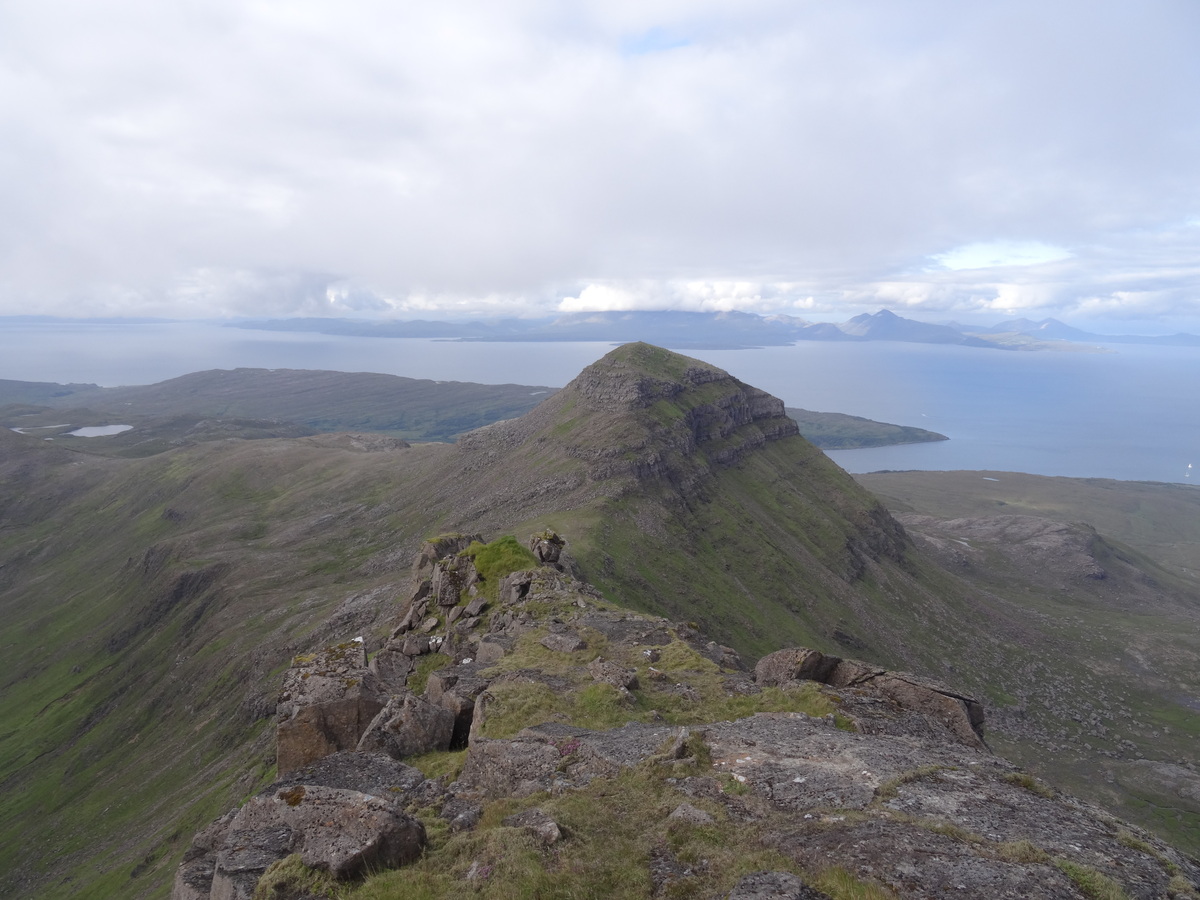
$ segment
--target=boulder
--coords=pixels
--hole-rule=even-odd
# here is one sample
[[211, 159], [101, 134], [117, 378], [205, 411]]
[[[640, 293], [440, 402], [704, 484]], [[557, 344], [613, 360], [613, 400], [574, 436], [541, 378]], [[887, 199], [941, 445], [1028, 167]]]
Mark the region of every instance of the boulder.
[[818, 651], [805, 648], [786, 648], [763, 657], [756, 666], [754, 675], [756, 683], [763, 687], [778, 686], [797, 681], [810, 680], [825, 682], [841, 660], [839, 657], [826, 656]]
[[245, 900], [253, 895], [254, 885], [272, 862], [298, 852], [304, 865], [325, 870], [342, 879], [364, 874], [368, 869], [394, 868], [417, 859], [425, 845], [424, 825], [385, 800], [356, 791], [312, 785], [293, 785], [254, 797], [238, 811], [230, 825], [224, 845], [217, 856], [211, 896], [215, 900]]
[[415, 794], [420, 793], [426, 779], [420, 771], [384, 753], [371, 752], [342, 751], [316, 761], [277, 781], [262, 793], [272, 793], [286, 787], [298, 785], [312, 785], [349, 790], [371, 795], [402, 806]]
[[431, 580], [430, 596], [438, 606], [446, 608], [457, 606], [464, 592], [479, 579], [472, 558], [460, 556], [455, 556], [440, 560], [434, 564]]
[[755, 681], [761, 687], [780, 686], [805, 680], [817, 681], [835, 688], [857, 688], [890, 702], [901, 709], [925, 718], [941, 726], [957, 741], [971, 747], [986, 750], [987, 746], [983, 738], [984, 712], [982, 705], [969, 696], [952, 690], [933, 680], [905, 673], [890, 672], [883, 668], [859, 661], [830, 656], [808, 648], [788, 648], [762, 657], [755, 669]]
[[286, 675], [277, 709], [277, 766], [280, 774], [285, 774], [331, 753], [354, 748], [368, 725], [385, 704], [386, 696], [376, 675], [368, 669], [363, 643], [351, 641], [310, 654], [296, 657]]
[[597, 658], [588, 664], [588, 671], [592, 678], [597, 682], [609, 684], [624, 694], [639, 687], [636, 669], [626, 668], [612, 661]]
[[585, 641], [576, 634], [568, 631], [557, 633], [550, 633], [543, 637], [540, 642], [545, 647], [553, 651], [567, 653], [584, 649], [588, 646]]
[[403, 648], [407, 643], [407, 639], [403, 642], [391, 641], [377, 652], [370, 662], [368, 667], [370, 672], [377, 678], [382, 689], [389, 693], [401, 693], [406, 686], [408, 677], [415, 669], [414, 654], [410, 655], [404, 652]]
[[682, 822], [695, 825], [709, 825], [715, 822], [714, 816], [688, 803], [684, 802], [677, 806], [667, 818], [668, 822]]
[[535, 807], [507, 817], [502, 820], [502, 824], [508, 827], [521, 828], [533, 835], [541, 844], [548, 846], [558, 842], [562, 836], [560, 828], [554, 820], [541, 809]]
[[407, 692], [389, 699], [363, 733], [355, 748], [360, 752], [373, 751], [385, 753], [396, 759], [449, 749], [454, 732], [455, 714], [448, 709]]
[[529, 548], [542, 565], [558, 565], [562, 550], [565, 545], [565, 541], [553, 531], [546, 531], [531, 536], [528, 544]]
[[414, 561], [413, 568], [414, 575], [419, 577], [424, 573], [429, 574], [437, 561], [459, 554], [473, 543], [485, 543], [483, 536], [479, 534], [448, 533], [433, 538], [423, 543]]
[[526, 570], [511, 573], [501, 579], [498, 589], [498, 598], [501, 605], [506, 606], [514, 604], [525, 598], [529, 591], [533, 580], [533, 572]]

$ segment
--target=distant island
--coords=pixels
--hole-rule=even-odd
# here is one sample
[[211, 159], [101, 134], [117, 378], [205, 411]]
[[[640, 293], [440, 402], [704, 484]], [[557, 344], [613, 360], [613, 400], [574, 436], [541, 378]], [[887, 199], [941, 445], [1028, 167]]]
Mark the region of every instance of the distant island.
[[786, 408], [785, 413], [797, 423], [801, 434], [812, 443], [823, 450], [855, 449], [950, 440], [946, 435], [911, 426], [903, 426], [879, 422], [861, 417], [838, 413], [818, 412], [797, 408]]
[[630, 311], [573, 313], [554, 318], [524, 319], [487, 319], [453, 322], [426, 320], [363, 320], [324, 318], [303, 318], [247, 320], [230, 323], [230, 327], [281, 332], [306, 332], [347, 336], [493, 342], [648, 342], [675, 349], [731, 349], [792, 344], [799, 341], [842, 342], [884, 341], [953, 345], [1011, 351], [1100, 351], [1096, 344], [1113, 343], [1200, 346], [1200, 336], [1185, 333], [1158, 336], [1104, 335], [1079, 330], [1051, 318], [1036, 322], [1026, 319], [1011, 320], [987, 327], [919, 322], [885, 310], [856, 316], [843, 323], [813, 322], [787, 315], [760, 315], [742, 312]]

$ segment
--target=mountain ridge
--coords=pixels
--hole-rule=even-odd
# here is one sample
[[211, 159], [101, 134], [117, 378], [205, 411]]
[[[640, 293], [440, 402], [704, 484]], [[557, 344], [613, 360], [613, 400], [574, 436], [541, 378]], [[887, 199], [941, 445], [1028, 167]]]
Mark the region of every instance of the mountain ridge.
[[[711, 366], [654, 348], [626, 347], [520, 420], [491, 426], [456, 445], [370, 445], [329, 435], [198, 444], [143, 459], [108, 459], [68, 452], [31, 436], [6, 433], [0, 465], [0, 619], [11, 675], [0, 693], [0, 719], [11, 724], [0, 737], [0, 851], [6, 891], [41, 896], [160, 896], [193, 830], [274, 780], [269, 761], [275, 694], [289, 658], [358, 634], [378, 651], [405, 601], [410, 561], [430, 535], [470, 529], [493, 535], [553, 531], [569, 536], [579, 573], [632, 615], [662, 615], [695, 625], [750, 657], [790, 644], [949, 681], [1022, 719], [1042, 739], [1083, 701], [1118, 687], [1133, 694], [1123, 654], [1098, 654], [1105, 671], [1068, 652], [1075, 618], [1100, 615], [1080, 604], [1086, 592], [1031, 607], [1027, 595], [1057, 598], [1057, 585], [972, 582], [938, 564], [874, 497], [794, 432], [779, 403]], [[1178, 738], [1141, 732], [1148, 715], [1131, 700], [1115, 698], [1136, 725], [1093, 707], [1122, 758], [1140, 753], [1157, 764], [1190, 733], [1195, 717], [1170, 719]], [[1162, 662], [1156, 643], [1133, 648], [1154, 666]], [[1195, 819], [1184, 818], [1173, 837], [1185, 841]], [[1038, 745], [999, 735], [1033, 755]], [[1172, 667], [1170, 677], [1184, 683], [1195, 675]]]

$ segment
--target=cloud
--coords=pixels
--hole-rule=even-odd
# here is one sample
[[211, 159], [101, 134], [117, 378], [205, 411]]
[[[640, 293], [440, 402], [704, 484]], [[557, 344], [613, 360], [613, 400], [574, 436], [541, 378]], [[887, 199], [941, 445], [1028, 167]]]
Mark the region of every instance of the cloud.
[[[1191, 0], [1081, 3], [799, 3], [776, 0], [580, 0], [467, 0], [430, 6], [353, 0], [335, 7], [309, 0], [286, 4], [13, 1], [0, 16], [0, 312], [214, 314], [534, 314], [595, 304], [662, 302], [677, 308], [805, 310], [835, 318], [896, 295], [919, 310], [951, 312], [1017, 301], [1121, 311], [1121, 296], [1161, 295], [1162, 314], [1195, 313], [1197, 229], [1183, 224], [1200, 216], [1199, 63], [1192, 44], [1200, 14]], [[991, 268], [986, 281], [970, 273], [973, 253]], [[932, 257], [949, 271], [923, 272]]]
[[953, 270], [975, 269], [1033, 265], [1070, 258], [1071, 253], [1066, 249], [1035, 241], [1010, 241], [999, 240], [964, 245], [933, 256], [933, 260], [942, 268]]

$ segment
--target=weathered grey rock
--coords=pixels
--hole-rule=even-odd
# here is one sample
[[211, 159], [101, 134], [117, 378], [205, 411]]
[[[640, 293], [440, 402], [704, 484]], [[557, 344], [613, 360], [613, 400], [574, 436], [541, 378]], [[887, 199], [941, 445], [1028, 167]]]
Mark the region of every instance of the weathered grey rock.
[[715, 663], [723, 669], [729, 669], [737, 671], [745, 670], [740, 656], [733, 648], [719, 644], [714, 641], [709, 641], [699, 648], [701, 655]]
[[755, 682], [764, 687], [783, 685], [794, 681], [809, 680], [825, 682], [841, 660], [839, 657], [827, 656], [818, 651], [805, 648], [787, 648], [770, 654], [762, 658], [755, 667]]
[[479, 534], [448, 533], [434, 538], [423, 543], [414, 561], [413, 568], [414, 575], [418, 576], [422, 573], [429, 573], [436, 562], [445, 558], [456, 555], [467, 548], [474, 542], [485, 543], [483, 536]]
[[715, 822], [714, 816], [688, 803], [684, 802], [677, 806], [668, 817], [668, 821], [676, 821], [699, 825], [707, 825]]
[[211, 896], [223, 900], [240, 900], [250, 897], [259, 877], [272, 862], [298, 851], [305, 866], [327, 870], [340, 879], [362, 874], [369, 868], [394, 868], [418, 858], [425, 844], [425, 831], [421, 823], [380, 798], [350, 790], [311, 785], [296, 785], [256, 796], [238, 811], [230, 826], [224, 846], [218, 854]]
[[464, 614], [468, 617], [478, 617], [482, 611], [487, 607], [487, 598], [481, 594], [471, 600], [464, 609]]
[[529, 548], [542, 565], [554, 565], [558, 563], [565, 542], [559, 535], [552, 531], [546, 531], [532, 536], [528, 543]]
[[415, 669], [414, 654], [407, 654], [402, 650], [407, 641], [400, 643], [391, 641], [377, 652], [370, 661], [368, 668], [376, 677], [381, 688], [388, 693], [398, 693], [404, 690], [408, 677]]
[[377, 676], [368, 669], [363, 643], [352, 641], [296, 658], [286, 674], [277, 710], [277, 768], [282, 775], [332, 753], [354, 748], [367, 726], [384, 705], [387, 695], [381, 688]]
[[535, 807], [505, 818], [501, 824], [510, 827], [521, 828], [529, 832], [542, 844], [548, 846], [558, 842], [563, 837], [559, 826], [549, 815], [539, 808]]
[[257, 827], [244, 827], [236, 819], [228, 834], [226, 842], [217, 855], [210, 896], [211, 900], [250, 900], [259, 879], [270, 865], [294, 852], [299, 839], [292, 828], [277, 821]]
[[553, 651], [567, 653], [585, 649], [588, 645], [581, 637], [571, 632], [563, 632], [561, 633], [551, 633], [544, 636], [540, 642], [544, 647]]
[[484, 739], [472, 734], [467, 763], [459, 777], [459, 782], [480, 791], [487, 797], [513, 796], [517, 798], [552, 789], [557, 783], [564, 787], [569, 783], [559, 777], [559, 765], [564, 757], [559, 748], [545, 740], [534, 738], [503, 740]]
[[500, 582], [498, 590], [498, 598], [501, 606], [508, 606], [519, 602], [527, 596], [533, 580], [533, 571], [517, 571], [503, 577]]
[[475, 658], [476, 663], [486, 666], [496, 663], [507, 653], [514, 641], [505, 641], [498, 639], [498, 635], [490, 634], [484, 636], [476, 649]]
[[987, 749], [983, 738], [984, 712], [982, 705], [969, 696], [955, 691], [935, 681], [906, 673], [891, 672], [868, 663], [831, 656], [806, 648], [788, 648], [771, 654], [760, 660], [755, 669], [755, 681], [762, 687], [783, 685], [804, 680], [818, 681], [837, 688], [861, 688], [890, 701], [902, 709], [919, 714], [938, 724], [957, 740], [971, 747]]
[[382, 752], [397, 759], [448, 749], [454, 734], [455, 714], [444, 707], [411, 694], [391, 697], [366, 729], [356, 747], [359, 752], [370, 751]]
[[465, 831], [474, 829], [480, 820], [482, 813], [482, 806], [476, 801], [467, 798], [453, 797], [442, 806], [440, 817], [449, 822], [451, 830], [455, 832]]
[[[546, 723], [523, 731], [510, 740], [486, 739], [472, 734], [467, 761], [458, 781], [466, 788], [476, 790], [489, 797], [524, 796], [540, 791], [558, 792], [587, 784], [596, 777], [614, 777], [620, 770], [658, 756], [660, 749], [678, 730], [664, 726], [632, 724], [608, 731], [591, 731], [557, 723]], [[486, 693], [479, 699], [485, 702]]]
[[281, 789], [297, 785], [305, 785], [344, 789], [374, 796], [392, 803], [402, 805], [421, 788], [426, 779], [420, 771], [384, 753], [364, 751], [342, 751], [316, 761], [277, 781], [262, 793], [275, 793]]
[[475, 712], [476, 700], [491, 683], [491, 679], [483, 676], [480, 671], [487, 666], [476, 659], [469, 663], [464, 663], [436, 671], [430, 675], [425, 696], [430, 702], [435, 703], [450, 711], [454, 716], [454, 725], [450, 748], [457, 749], [467, 746]]
[[462, 556], [455, 556], [435, 562], [433, 568], [430, 593], [434, 603], [443, 608], [455, 607], [460, 601], [464, 592], [477, 581], [478, 575], [472, 559]]
[[217, 854], [224, 843], [231, 824], [236, 815], [237, 810], [231, 810], [197, 833], [177, 869], [170, 900], [208, 900], [211, 894]]
[[798, 876], [783, 872], [756, 872], [742, 877], [727, 896], [727, 900], [831, 900], [828, 894], [817, 890], [807, 885]]
[[639, 686], [636, 670], [626, 668], [609, 660], [597, 659], [588, 664], [589, 673], [595, 681], [608, 684], [623, 692], [636, 690]]
[[[430, 648], [430, 637], [426, 634], [410, 634], [405, 637], [401, 647], [402, 654], [411, 657], [419, 656], [429, 652]], [[436, 625], [436, 618], [433, 623]]]

